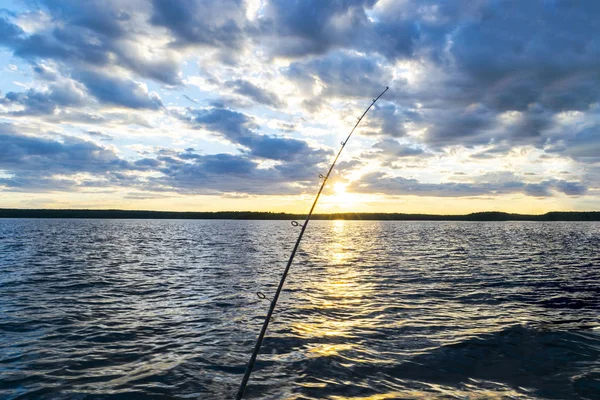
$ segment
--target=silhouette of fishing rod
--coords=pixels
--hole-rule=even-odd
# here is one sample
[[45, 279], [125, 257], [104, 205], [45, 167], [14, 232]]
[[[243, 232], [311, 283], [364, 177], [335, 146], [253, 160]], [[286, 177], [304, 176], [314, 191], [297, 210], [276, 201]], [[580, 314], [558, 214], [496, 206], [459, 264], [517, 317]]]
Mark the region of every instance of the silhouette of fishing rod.
[[236, 400], [241, 400], [254, 366], [257, 356], [259, 352], [270, 321], [284, 284], [286, 278], [304, 233], [321, 194], [342, 152], [348, 141], [364, 117], [381, 96], [390, 88], [386, 87], [384, 91], [376, 97], [360, 117], [347, 137], [345, 141], [341, 142], [341, 147], [338, 152], [326, 175], [324, 176], [320, 174], [319, 176], [323, 181], [303, 225], [293, 220], [291, 224], [296, 227], [302, 227], [286, 266], [274, 296], [271, 300], [261, 292], [257, 292], [258, 297], [262, 299], [266, 299], [271, 301], [269, 309], [261, 330], [256, 342], [255, 347], [249, 361], [243, 378], [236, 396]]

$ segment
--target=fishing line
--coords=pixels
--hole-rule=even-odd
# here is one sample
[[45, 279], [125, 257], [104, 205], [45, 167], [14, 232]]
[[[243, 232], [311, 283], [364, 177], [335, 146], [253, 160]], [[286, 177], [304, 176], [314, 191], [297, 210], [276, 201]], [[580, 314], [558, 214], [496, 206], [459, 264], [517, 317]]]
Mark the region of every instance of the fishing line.
[[390, 88], [386, 87], [384, 91], [376, 97], [360, 117], [347, 137], [345, 141], [341, 142], [341, 146], [326, 175], [318, 175], [323, 181], [317, 194], [310, 210], [303, 224], [301, 224], [296, 221], [291, 222], [292, 226], [301, 228], [299, 235], [283, 273], [277, 289], [272, 299], [267, 298], [262, 292], [257, 292], [258, 297], [262, 299], [266, 299], [271, 301], [270, 306], [246, 369], [245, 373], [236, 396], [236, 400], [241, 400], [254, 366], [257, 356], [259, 352], [270, 321], [290, 268], [302, 238], [320, 196], [346, 144], [364, 117], [381, 96]]

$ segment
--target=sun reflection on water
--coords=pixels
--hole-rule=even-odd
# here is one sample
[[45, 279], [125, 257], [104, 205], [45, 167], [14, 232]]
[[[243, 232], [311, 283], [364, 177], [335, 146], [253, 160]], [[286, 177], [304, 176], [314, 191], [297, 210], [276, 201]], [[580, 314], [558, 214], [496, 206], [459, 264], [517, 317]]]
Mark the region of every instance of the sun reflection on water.
[[355, 347], [352, 338], [357, 330], [366, 328], [367, 321], [360, 314], [369, 303], [368, 298], [374, 289], [365, 271], [360, 269], [353, 260], [357, 257], [357, 250], [352, 244], [347, 222], [343, 220], [337, 220], [329, 225], [328, 240], [319, 249], [319, 263], [316, 267], [325, 269], [320, 279], [311, 281], [306, 289], [304, 301], [301, 306], [311, 318], [303, 320], [299, 320], [292, 323], [292, 330], [301, 337], [312, 338], [346, 338], [343, 344], [337, 343], [322, 343], [314, 344], [309, 350], [309, 354], [316, 356], [333, 356], [350, 351]]
[[350, 397], [333, 395], [328, 398], [332, 400], [381, 400], [404, 399], [439, 399], [458, 398], [472, 400], [497, 400], [509, 398], [516, 398], [514, 399], [524, 398], [521, 394], [514, 390], [508, 389], [500, 390], [500, 393], [489, 390], [458, 390], [440, 385], [429, 385], [431, 388], [440, 392], [440, 394], [430, 391], [404, 390], [366, 396]]

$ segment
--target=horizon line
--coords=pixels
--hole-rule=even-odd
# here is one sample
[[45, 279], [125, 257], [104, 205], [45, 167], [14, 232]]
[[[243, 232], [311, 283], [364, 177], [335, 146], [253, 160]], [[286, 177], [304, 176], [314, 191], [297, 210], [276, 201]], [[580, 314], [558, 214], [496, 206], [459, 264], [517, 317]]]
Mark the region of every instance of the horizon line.
[[[306, 213], [295, 213], [268, 211], [166, 211], [144, 210], [102, 209], [46, 209], [0, 208], [0, 218], [78, 218], [101, 219], [229, 219], [252, 220], [283, 220], [301, 218], [307, 215]], [[494, 221], [600, 221], [600, 211], [551, 211], [541, 214], [529, 214], [511, 213], [500, 211], [480, 211], [464, 214], [442, 214], [383, 212], [342, 212], [313, 214], [313, 218], [319, 220], [441, 220]]]

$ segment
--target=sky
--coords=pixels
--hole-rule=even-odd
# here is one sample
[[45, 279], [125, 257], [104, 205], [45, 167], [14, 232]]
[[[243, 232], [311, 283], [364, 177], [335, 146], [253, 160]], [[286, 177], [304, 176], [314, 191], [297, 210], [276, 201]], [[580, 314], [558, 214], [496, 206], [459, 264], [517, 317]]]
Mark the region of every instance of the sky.
[[386, 212], [456, 214], [491, 210], [526, 213], [566, 210], [600, 210], [600, 1], [260, 0], [0, 0], [0, 208], [73, 208], [196, 211], [250, 211], [306, 212], [339, 146], [368, 105], [388, 85], [390, 89], [367, 115], [346, 147], [316, 212]]

